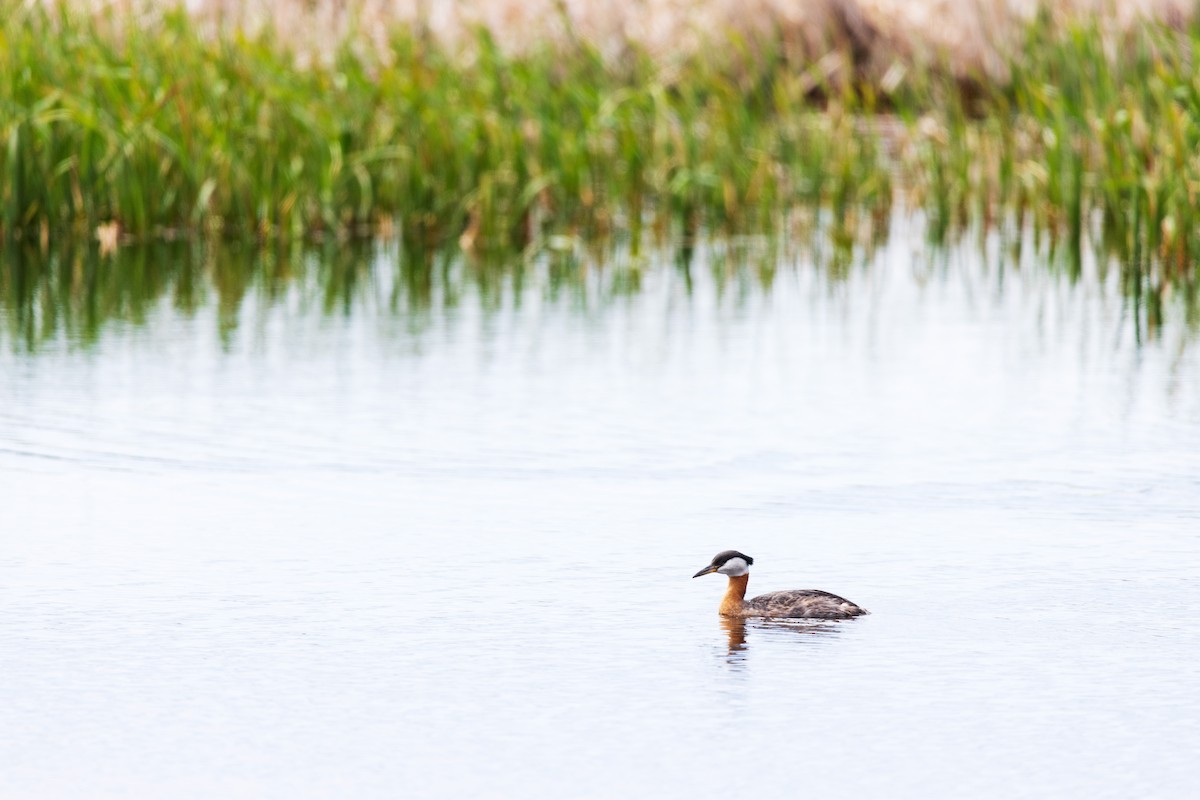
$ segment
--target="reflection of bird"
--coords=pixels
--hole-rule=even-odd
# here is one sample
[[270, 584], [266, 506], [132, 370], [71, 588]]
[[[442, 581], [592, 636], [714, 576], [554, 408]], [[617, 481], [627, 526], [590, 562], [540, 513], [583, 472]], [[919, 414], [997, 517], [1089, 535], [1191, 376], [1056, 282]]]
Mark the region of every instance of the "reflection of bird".
[[730, 550], [719, 553], [714, 557], [710, 565], [696, 573], [695, 577], [715, 572], [729, 576], [728, 588], [719, 608], [719, 614], [734, 617], [768, 617], [838, 619], [853, 618], [870, 612], [843, 598], [820, 590], [789, 590], [773, 592], [755, 597], [748, 601], [744, 599], [748, 582], [749, 567], [754, 563], [753, 558], [737, 551]]
[[721, 626], [726, 632], [728, 639], [728, 650], [730, 655], [742, 650], [746, 649], [746, 626], [745, 619], [741, 617], [722, 617], [720, 620]]

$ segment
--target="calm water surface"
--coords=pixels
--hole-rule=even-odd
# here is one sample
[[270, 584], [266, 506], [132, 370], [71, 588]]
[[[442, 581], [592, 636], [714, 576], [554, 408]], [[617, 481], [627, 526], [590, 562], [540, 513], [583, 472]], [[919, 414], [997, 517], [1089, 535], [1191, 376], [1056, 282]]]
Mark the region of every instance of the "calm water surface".
[[[116, 312], [84, 336], [67, 323], [33, 345], [18, 332], [68, 308], [71, 294], [0, 314], [0, 793], [13, 798], [637, 797], [1103, 797], [1196, 797], [1200, 774], [1200, 347], [1178, 313], [1150, 331], [1109, 274], [1073, 279], [1027, 255], [1025, 264], [982, 258], [974, 245], [938, 255], [901, 231], [877, 252], [834, 272], [805, 257], [785, 258], [766, 275], [731, 268], [717, 247], [699, 252], [690, 272], [652, 259], [639, 271], [592, 268], [563, 290], [547, 265], [487, 285], [461, 262], [420, 288], [402, 281], [387, 246], [350, 266], [351, 288], [333, 294], [308, 272], [250, 286], [230, 302], [219, 265], [204, 272], [200, 287], [168, 287], [135, 312]], [[726, 547], [755, 556], [750, 591], [816, 587], [843, 594], [874, 612], [849, 623], [723, 623], [715, 613], [724, 578], [690, 576]]]

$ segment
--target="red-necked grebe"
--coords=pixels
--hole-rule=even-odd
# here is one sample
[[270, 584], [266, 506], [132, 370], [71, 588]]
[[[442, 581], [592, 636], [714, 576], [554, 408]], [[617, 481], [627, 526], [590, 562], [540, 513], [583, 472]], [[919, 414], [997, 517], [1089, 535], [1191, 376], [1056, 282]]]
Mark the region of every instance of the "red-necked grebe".
[[719, 608], [720, 615], [732, 617], [771, 617], [825, 619], [844, 619], [869, 614], [867, 610], [839, 596], [820, 590], [790, 590], [771, 592], [745, 601], [750, 566], [754, 563], [754, 559], [733, 549], [716, 554], [709, 565], [695, 574], [693, 578], [716, 572], [729, 576], [728, 588]]

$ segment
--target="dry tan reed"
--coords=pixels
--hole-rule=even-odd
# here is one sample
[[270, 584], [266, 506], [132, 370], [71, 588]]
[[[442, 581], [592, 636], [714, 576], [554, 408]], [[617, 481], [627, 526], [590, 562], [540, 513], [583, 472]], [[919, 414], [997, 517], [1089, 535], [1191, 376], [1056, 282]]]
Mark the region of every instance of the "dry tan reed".
[[183, 3], [197, 20], [214, 29], [257, 31], [269, 26], [306, 56], [330, 52], [333, 45], [350, 37], [385, 54], [389, 28], [415, 26], [451, 46], [469, 46], [478, 27], [487, 28], [506, 51], [517, 52], [539, 43], [584, 38], [613, 60], [634, 47], [664, 62], [696, 55], [706, 48], [734, 41], [751, 53], [768, 42], [797, 61], [827, 60], [827, 74], [835, 79], [852, 67], [858, 74], [878, 79], [899, 65], [938, 62], [960, 78], [1005, 79], [1009, 61], [1021, 50], [1029, 22], [1042, 10], [1061, 18], [1091, 17], [1116, 30], [1126, 29], [1140, 19], [1155, 19], [1179, 27], [1195, 16], [1195, 0], [857, 0], [486, 0], [96, 0], [46, 0], [94, 10], [109, 8], [146, 13]]

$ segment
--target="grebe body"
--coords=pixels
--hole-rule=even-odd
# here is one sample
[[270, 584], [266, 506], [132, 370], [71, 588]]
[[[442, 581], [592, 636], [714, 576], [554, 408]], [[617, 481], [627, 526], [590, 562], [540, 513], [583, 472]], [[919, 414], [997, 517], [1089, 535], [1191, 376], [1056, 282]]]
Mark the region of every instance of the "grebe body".
[[753, 558], [737, 551], [729, 550], [717, 554], [709, 565], [695, 574], [693, 578], [712, 573], [720, 573], [729, 577], [728, 588], [718, 610], [721, 615], [732, 617], [762, 617], [828, 619], [846, 619], [868, 614], [867, 610], [844, 598], [821, 590], [790, 590], [771, 592], [746, 600], [745, 595], [748, 584], [749, 568], [754, 562]]

